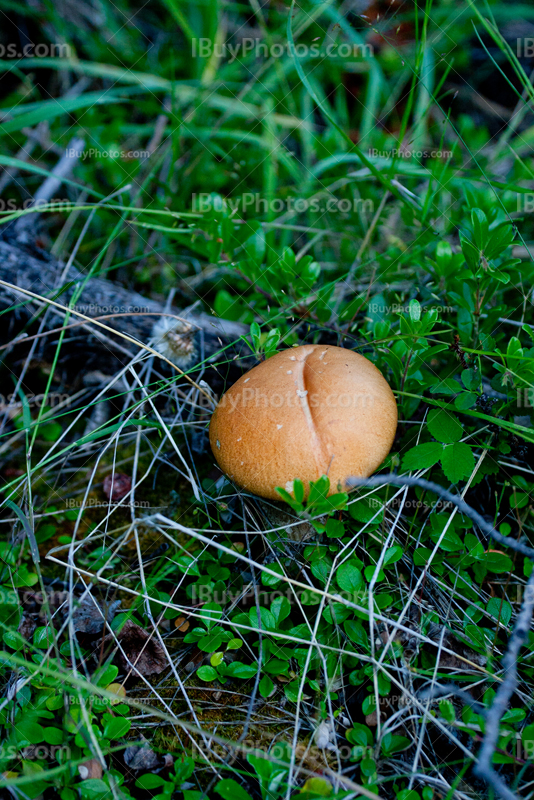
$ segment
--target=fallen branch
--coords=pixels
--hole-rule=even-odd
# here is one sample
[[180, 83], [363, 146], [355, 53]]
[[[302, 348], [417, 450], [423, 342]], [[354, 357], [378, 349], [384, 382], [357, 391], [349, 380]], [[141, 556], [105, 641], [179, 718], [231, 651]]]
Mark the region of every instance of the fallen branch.
[[[221, 340], [228, 342], [237, 339], [247, 331], [247, 326], [215, 317], [203, 312], [197, 313], [166, 306], [162, 303], [127, 289], [104, 278], [92, 277], [87, 282], [74, 308], [93, 319], [112, 314], [107, 325], [139, 341], [146, 342], [150, 339], [154, 324], [161, 314], [172, 314], [186, 319], [202, 333], [206, 356], [212, 353], [221, 347]], [[16, 243], [0, 240], [0, 280], [67, 305], [78, 287], [87, 277], [74, 267], [69, 268], [63, 288], [57, 286], [58, 278], [64, 269], [64, 264], [44, 253], [30, 250]], [[31, 318], [39, 308], [39, 301], [30, 299], [22, 292], [0, 285], [0, 306], [7, 310], [14, 305], [13, 314], [25, 321]], [[56, 309], [51, 310], [49, 328], [55, 327], [58, 316], [64, 316]], [[98, 347], [106, 346], [97, 337], [92, 336], [91, 344]], [[40, 305], [47, 305], [44, 300]], [[121, 315], [113, 318], [113, 314]]]

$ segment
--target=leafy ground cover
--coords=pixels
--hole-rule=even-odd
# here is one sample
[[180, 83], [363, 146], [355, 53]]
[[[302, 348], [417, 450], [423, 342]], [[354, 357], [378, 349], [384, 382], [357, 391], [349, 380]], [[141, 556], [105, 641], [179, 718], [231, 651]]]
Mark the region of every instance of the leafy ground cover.
[[[178, 0], [17, 4], [2, 0], [1, 239], [22, 252], [73, 264], [82, 276], [73, 286], [60, 266], [55, 290], [9, 295], [10, 264], [0, 267], [1, 334], [0, 701], [0, 790], [5, 797], [98, 800], [103, 798], [248, 800], [334, 796], [424, 800], [495, 796], [529, 798], [534, 784], [532, 581], [534, 325], [532, 310], [534, 9], [525, 4], [447, 0], [408, 2]], [[215, 400], [246, 370], [284, 347], [307, 343], [339, 344], [372, 359], [397, 396], [400, 427], [378, 482], [327, 498], [328, 478], [319, 479], [306, 503], [299, 487], [271, 505], [237, 489], [217, 470], [206, 435]], [[157, 357], [153, 332], [145, 340], [97, 341], [95, 324], [148, 312], [79, 304], [81, 292], [102, 277], [132, 293], [234, 323], [233, 333], [208, 349], [209, 332], [184, 329]], [[394, 483], [397, 476], [422, 478], [420, 485]]]

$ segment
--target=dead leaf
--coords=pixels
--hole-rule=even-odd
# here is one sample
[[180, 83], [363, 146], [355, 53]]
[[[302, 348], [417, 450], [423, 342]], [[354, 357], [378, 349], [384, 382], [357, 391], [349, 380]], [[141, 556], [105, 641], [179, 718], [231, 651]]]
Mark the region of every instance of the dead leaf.
[[127, 692], [123, 685], [119, 683], [113, 683], [106, 686], [106, 691], [110, 692], [117, 695], [117, 699], [110, 700], [111, 705], [114, 705], [120, 703], [122, 698], [126, 697]]
[[128, 475], [121, 473], [113, 473], [105, 477], [103, 484], [103, 491], [107, 498], [112, 502], [117, 502], [127, 495], [131, 489], [131, 479]]
[[120, 599], [111, 603], [106, 607], [91, 596], [87, 596], [75, 609], [72, 616], [75, 631], [92, 635], [96, 635], [102, 632], [104, 625], [104, 620], [111, 621], [115, 615], [116, 611], [120, 604]]
[[127, 747], [124, 752], [124, 760], [128, 768], [133, 771], [150, 771], [164, 767], [164, 760], [148, 746], [145, 745], [141, 746], [135, 746]]
[[[134, 674], [145, 676], [162, 673], [168, 664], [165, 652], [154, 636], [130, 620], [127, 620], [121, 630], [116, 634], [123, 652], [119, 649], [117, 653], [117, 657], [122, 667], [128, 671], [132, 670]], [[106, 636], [105, 640], [110, 640], [112, 636]]]
[[[21, 476], [25, 473], [21, 469], [12, 467], [8, 467], [3, 470], [3, 476], [7, 479], [16, 478]], [[16, 414], [20, 413], [17, 409]]]
[[32, 640], [33, 634], [37, 627], [37, 621], [34, 617], [34, 615], [24, 615], [18, 627], [18, 631], [23, 637], [29, 641]]

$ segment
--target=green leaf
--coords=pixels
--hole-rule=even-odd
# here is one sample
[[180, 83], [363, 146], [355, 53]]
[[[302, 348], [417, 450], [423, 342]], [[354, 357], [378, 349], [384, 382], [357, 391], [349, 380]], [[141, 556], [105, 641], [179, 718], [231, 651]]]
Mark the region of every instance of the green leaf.
[[281, 338], [281, 334], [279, 330], [275, 328], [270, 331], [267, 336], [264, 343], [264, 350], [266, 359], [270, 357], [275, 354], [277, 348]]
[[497, 552], [487, 552], [484, 557], [483, 562], [489, 571], [499, 574], [500, 573], [508, 573], [513, 571], [513, 563], [511, 559], [503, 553]]
[[310, 794], [315, 796], [324, 797], [331, 795], [333, 788], [332, 784], [327, 779], [320, 777], [308, 777], [299, 793], [300, 794]]
[[52, 442], [56, 441], [61, 436], [62, 432], [62, 426], [57, 422], [51, 422], [42, 424], [39, 430], [40, 435], [43, 440]]
[[490, 634], [490, 630], [471, 624], [465, 625], [465, 634], [470, 647], [471, 647], [479, 652], [484, 652], [487, 648], [488, 642], [488, 638]]
[[515, 708], [511, 708], [503, 714], [501, 720], [511, 723], [514, 723], [522, 721], [525, 719], [527, 713], [525, 709]]
[[221, 606], [219, 604], [211, 602], [204, 605], [202, 609], [203, 621], [206, 626], [209, 630], [215, 623], [215, 622], [221, 618], [223, 614]]
[[223, 641], [222, 630], [218, 628], [209, 632], [198, 641], [198, 646], [201, 651], [208, 653], [213, 653], [219, 649]]
[[371, 582], [374, 578], [376, 582], [382, 582], [385, 578], [385, 574], [381, 568], [377, 573], [377, 564], [371, 564], [364, 568], [364, 575], [366, 582]]
[[484, 250], [488, 239], [488, 222], [485, 214], [480, 208], [473, 208], [471, 214], [471, 220], [473, 228], [473, 235], [475, 244], [479, 250]]
[[259, 684], [259, 691], [261, 696], [265, 699], [269, 697], [273, 694], [275, 690], [275, 686], [272, 680], [268, 675], [264, 675], [261, 680]]
[[221, 651], [213, 653], [213, 654], [210, 659], [210, 663], [213, 667], [217, 667], [218, 666], [223, 662], [224, 658], [224, 653]]
[[131, 727], [131, 721], [122, 717], [114, 717], [110, 715], [104, 715], [103, 719], [104, 725], [104, 736], [109, 739], [120, 739], [128, 733]]
[[463, 433], [463, 429], [459, 421], [452, 415], [443, 409], [431, 409], [427, 419], [427, 425], [432, 436], [440, 442], [447, 443], [451, 443], [459, 441]]
[[[281, 579], [267, 573], [262, 572], [261, 577], [261, 581], [263, 585], [274, 588], [280, 585]], [[283, 567], [279, 564], [270, 564], [269, 566], [271, 570], [277, 573], [282, 577], [284, 575], [284, 571]]]
[[403, 558], [404, 552], [402, 546], [398, 545], [394, 545], [386, 550], [384, 557], [383, 564], [383, 568], [398, 561]]
[[[276, 492], [278, 493], [283, 500], [291, 506], [295, 512], [300, 513], [304, 510], [302, 503], [296, 500], [285, 488], [281, 487], [275, 487]], [[296, 481], [293, 482], [293, 488], [295, 485]]]
[[370, 522], [374, 517], [375, 521], [380, 521], [383, 510], [382, 502], [374, 497], [363, 497], [350, 505], [348, 510], [351, 517], [359, 522], [365, 523]]
[[[251, 627], [256, 629], [260, 628], [263, 630], [276, 630], [276, 621], [274, 616], [268, 609], [261, 607], [258, 609], [255, 605], [249, 609], [249, 618]], [[259, 611], [260, 622], [258, 619], [258, 611]]]
[[180, 760], [175, 761], [174, 769], [175, 771], [175, 781], [177, 785], [179, 785], [190, 778], [193, 774], [195, 770], [195, 762], [192, 757], [182, 756]]
[[299, 680], [295, 680], [288, 684], [284, 688], [284, 693], [288, 700], [295, 703], [298, 702], [299, 695], [300, 689], [300, 684]]
[[[104, 91], [86, 92], [77, 97], [45, 100], [31, 105], [31, 110], [26, 110], [22, 103], [14, 117], [6, 122], [2, 129], [2, 133], [15, 132], [27, 126], [34, 126], [40, 122], [49, 121], [61, 115], [74, 112], [89, 107], [99, 106], [106, 104], [130, 103], [133, 101], [123, 96], [123, 89], [120, 93], [114, 94]], [[129, 93], [135, 92], [135, 86], [125, 91]]]
[[493, 230], [491, 230], [484, 249], [486, 258], [492, 259], [500, 255], [513, 243], [514, 237], [514, 232], [512, 226], [507, 223]]
[[303, 503], [304, 499], [304, 486], [303, 482], [299, 479], [295, 479], [293, 482], [293, 492], [295, 500], [299, 503]]
[[332, 565], [330, 561], [321, 560], [312, 564], [311, 569], [312, 575], [324, 585], [327, 583], [331, 571]]
[[17, 742], [20, 746], [21, 742], [26, 742], [30, 744], [38, 744], [44, 740], [44, 730], [41, 725], [28, 719], [17, 720], [14, 730]]
[[382, 752], [387, 757], [407, 749], [412, 744], [411, 740], [406, 737], [389, 733], [386, 733], [382, 740]]
[[[449, 524], [449, 516], [446, 514], [434, 514], [431, 518], [432, 529], [431, 536], [432, 540], [437, 543], [438, 540], [441, 539], [440, 548], [448, 552], [461, 551], [464, 547], [463, 542], [455, 531], [454, 525]], [[445, 529], [445, 533], [442, 538], [442, 535]]]
[[521, 734], [521, 739], [526, 751], [527, 757], [531, 760], [534, 755], [534, 724], [526, 725]]
[[444, 240], [437, 243], [435, 258], [440, 274], [445, 274], [450, 263], [453, 255], [451, 246], [449, 242]]
[[118, 674], [119, 670], [117, 666], [113, 664], [108, 664], [108, 665], [96, 671], [92, 678], [96, 685], [101, 687], [105, 687], [114, 682]]
[[345, 529], [344, 522], [333, 518], [329, 518], [326, 523], [326, 530], [325, 530], [327, 538], [342, 538], [345, 534]]
[[[480, 251], [477, 246], [460, 234], [460, 243], [464, 257], [467, 262], [467, 264], [474, 272], [478, 267], [480, 259]], [[453, 296], [453, 292], [449, 292], [449, 296]]]
[[340, 624], [350, 616], [352, 612], [345, 604], [330, 601], [323, 611], [323, 616], [329, 624]]
[[214, 789], [224, 800], [252, 800], [251, 795], [236, 781], [230, 778], [219, 780]]
[[355, 564], [349, 561], [339, 567], [336, 573], [336, 580], [341, 589], [352, 593], [356, 592], [363, 587], [364, 583], [362, 572]]
[[77, 784], [77, 789], [79, 789], [81, 797], [85, 800], [103, 800], [109, 798], [111, 794], [109, 787], [102, 779], [86, 779]]
[[439, 702], [440, 711], [445, 720], [450, 723], [454, 722], [455, 718], [455, 712], [454, 707], [450, 700], [444, 699]]
[[404, 789], [396, 794], [396, 800], [420, 800], [420, 796], [418, 792], [412, 789]]
[[429, 468], [438, 462], [443, 452], [443, 447], [441, 443], [437, 442], [428, 442], [416, 446], [408, 451], [403, 458], [402, 466], [403, 470], [411, 471]]
[[330, 488], [330, 481], [327, 475], [323, 475], [315, 481], [310, 481], [309, 487], [310, 486], [308, 498], [308, 506], [312, 505], [326, 498]]
[[250, 332], [253, 342], [255, 350], [257, 351], [260, 349], [261, 339], [261, 329], [258, 323], [254, 321], [250, 326]]
[[200, 576], [199, 566], [197, 560], [191, 556], [186, 555], [182, 555], [175, 559], [174, 558], [174, 562], [178, 567], [181, 572], [188, 575]]
[[445, 446], [441, 459], [441, 464], [444, 472], [449, 481], [456, 483], [460, 480], [469, 476], [472, 472], [475, 466], [475, 460], [471, 448], [466, 443], [458, 442]]
[[457, 409], [461, 411], [466, 410], [475, 406], [477, 399], [478, 395], [473, 392], [461, 392], [455, 399], [454, 404]]
[[44, 524], [46, 525], [41, 525], [36, 533], [36, 540], [38, 544], [46, 542], [56, 534], [57, 530], [56, 526], [52, 524]]
[[38, 581], [38, 576], [34, 573], [30, 573], [26, 564], [21, 564], [13, 575], [12, 577], [13, 581], [13, 585], [17, 588], [21, 588], [27, 586], [34, 586]]
[[267, 754], [260, 750], [256, 750], [253, 752], [249, 752], [247, 756], [247, 760], [255, 770], [261, 781], [269, 781], [273, 771], [273, 766]]
[[454, 379], [448, 378], [449, 379], [444, 379], [437, 383], [433, 384], [430, 388], [430, 392], [433, 394], [443, 394], [452, 396], [457, 394], [462, 391], [462, 388], [458, 381]]
[[253, 221], [247, 225], [252, 231], [251, 235], [243, 242], [243, 249], [248, 259], [249, 259], [257, 264], [261, 263], [264, 257], [266, 248], [266, 243], [265, 232], [262, 225], [259, 221]]
[[22, 635], [16, 631], [8, 631], [3, 632], [3, 640], [6, 645], [11, 648], [15, 650], [19, 650], [28, 645], [28, 643]]
[[200, 679], [204, 681], [209, 682], [216, 680], [218, 677], [216, 670], [212, 667], [207, 665], [203, 665], [197, 670], [197, 674]]
[[367, 649], [369, 646], [368, 634], [363, 626], [360, 622], [353, 620], [348, 620], [344, 622], [343, 627], [348, 637], [355, 643]]
[[54, 727], [48, 727], [44, 728], [43, 735], [44, 741], [49, 744], [53, 745], [57, 745], [62, 743], [63, 739], [63, 732], [61, 729]]
[[487, 612], [491, 614], [496, 619], [500, 619], [500, 622], [506, 626], [509, 624], [512, 616], [512, 608], [509, 602], [496, 597], [489, 599], [486, 608]]
[[214, 310], [217, 316], [231, 320], [236, 321], [240, 319], [244, 310], [240, 296], [233, 296], [225, 289], [220, 289], [217, 293], [214, 300], [213, 305]]
[[231, 677], [243, 679], [249, 679], [255, 676], [258, 670], [257, 666], [249, 665], [239, 662], [234, 662], [226, 666], [225, 674]]
[[373, 734], [369, 727], [361, 723], [355, 723], [352, 729], [347, 730], [346, 735], [347, 740], [352, 744], [359, 745], [363, 747], [371, 746], [373, 743]]
[[476, 370], [472, 368], [468, 368], [463, 370], [461, 374], [462, 381], [467, 390], [475, 392], [479, 389], [480, 383], [480, 373]]
[[266, 672], [273, 675], [279, 675], [288, 673], [288, 662], [278, 658], [273, 658], [271, 657], [268, 661], [263, 667]]
[[271, 604], [271, 612], [275, 620], [275, 625], [278, 626], [280, 622], [281, 622], [288, 617], [291, 611], [291, 605], [286, 596], [281, 596], [276, 598], [275, 598]]
[[167, 782], [159, 775], [151, 773], [146, 773], [136, 780], [136, 787], [146, 790], [150, 790], [164, 786]]
[[184, 642], [188, 644], [191, 643], [195, 643], [199, 641], [207, 633], [205, 629], [200, 627], [195, 627], [184, 636]]
[[45, 705], [48, 710], [53, 711], [63, 708], [64, 704], [64, 698], [62, 694], [54, 695], [47, 698]]

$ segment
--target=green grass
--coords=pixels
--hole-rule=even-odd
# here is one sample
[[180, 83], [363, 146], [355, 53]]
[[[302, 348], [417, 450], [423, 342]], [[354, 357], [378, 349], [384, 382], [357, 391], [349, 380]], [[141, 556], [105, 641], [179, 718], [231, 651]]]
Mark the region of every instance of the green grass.
[[[329, 796], [417, 800], [491, 795], [491, 788], [472, 771], [485, 731], [484, 714], [504, 678], [502, 661], [533, 568], [530, 558], [491, 542], [472, 520], [421, 488], [372, 487], [325, 500], [326, 481], [319, 481], [307, 506], [302, 495], [286, 496], [293, 523], [273, 517], [216, 471], [205, 439], [213, 402], [245, 370], [282, 348], [311, 342], [344, 346], [371, 359], [391, 384], [400, 410], [397, 440], [382, 469], [427, 478], [459, 494], [505, 536], [532, 542], [534, 351], [533, 281], [534, 129], [528, 45], [534, 10], [527, 4], [462, 0], [358, 6], [340, 2], [267, 3], [175, 0], [27, 6], [0, 0], [6, 31], [0, 35], [3, 76], [1, 142], [2, 219], [9, 238], [15, 221], [29, 215], [30, 243], [73, 263], [87, 278], [105, 277], [163, 303], [174, 291], [174, 304], [242, 323], [246, 344], [225, 342], [210, 360], [200, 350], [186, 380], [144, 344], [133, 361], [106, 361], [100, 375], [80, 361], [76, 308], [66, 309], [61, 285], [53, 307], [65, 322], [63, 331], [3, 349], [1, 366], [0, 671], [0, 787], [18, 798], [159, 798], [259, 800]], [[518, 662], [519, 684], [502, 721], [493, 765], [510, 789], [528, 798], [534, 776], [533, 636], [530, 630]], [[35, 209], [30, 202], [75, 136], [84, 139], [83, 152], [53, 197]], [[109, 506], [103, 480], [115, 471], [131, 478], [132, 494]], [[23, 329], [15, 314], [36, 298], [20, 298], [0, 316], [4, 345]], [[100, 604], [87, 613], [97, 632], [79, 628], [81, 596]], [[29, 335], [51, 326], [47, 314], [33, 304]], [[436, 698], [427, 691], [452, 684], [471, 693], [473, 706], [452, 691]], [[286, 529], [305, 520], [308, 538], [297, 543]], [[130, 748], [143, 743], [154, 751], [141, 762]], [[130, 642], [128, 620], [149, 635]], [[28, 41], [41, 47], [17, 56]], [[105, 627], [97, 623], [116, 600]]]

